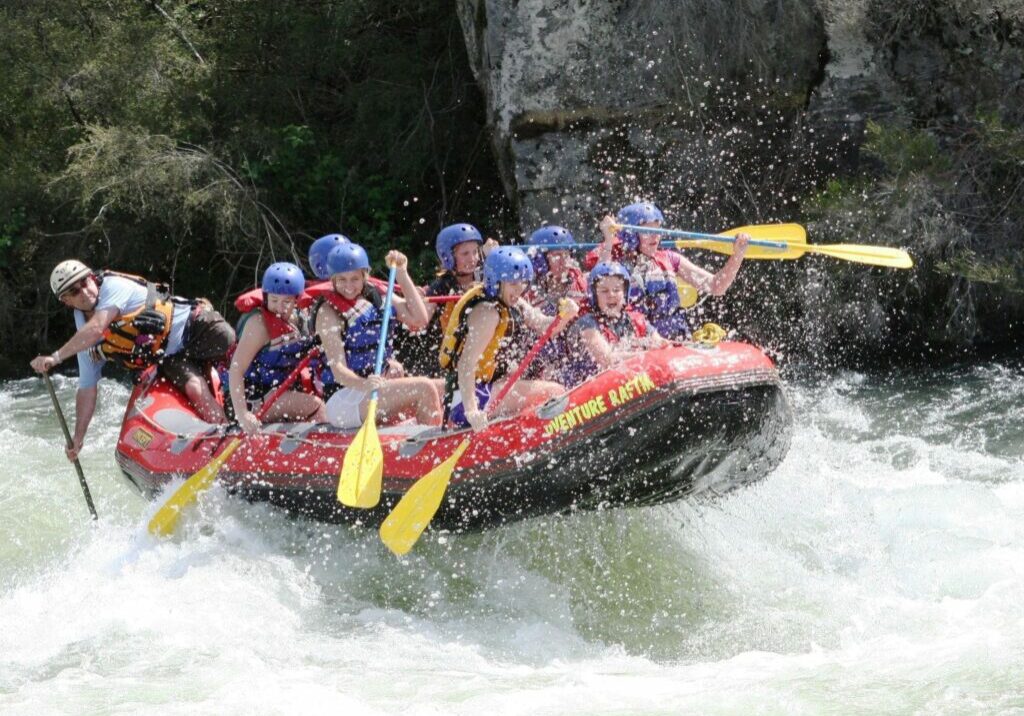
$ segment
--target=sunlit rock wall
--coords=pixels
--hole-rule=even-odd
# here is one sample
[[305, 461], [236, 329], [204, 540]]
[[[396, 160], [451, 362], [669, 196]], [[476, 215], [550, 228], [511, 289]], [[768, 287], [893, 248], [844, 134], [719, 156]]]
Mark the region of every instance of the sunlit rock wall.
[[[508, 193], [519, 202], [524, 228], [553, 218], [552, 211], [567, 212], [566, 223], [590, 227], [595, 212], [620, 203], [626, 194], [656, 195], [668, 206], [674, 205], [673, 195], [695, 188], [691, 180], [715, 169], [714, 142], [708, 143], [709, 126], [731, 111], [767, 115], [778, 107], [765, 105], [765, 101], [802, 104], [820, 77], [825, 41], [822, 19], [812, 0], [764, 2], [758, 0], [683, 2], [583, 0], [460, 0], [459, 7], [471, 64], [484, 91], [494, 131], [493, 139]], [[695, 207], [699, 202], [690, 200], [677, 202]]]
[[[638, 197], [657, 201], [673, 225], [707, 231], [747, 223], [802, 219], [802, 202], [832, 180], [855, 176], [864, 162], [859, 150], [867, 121], [917, 126], [949, 122], [986, 107], [1019, 124], [1024, 106], [1023, 0], [789, 0], [785, 2], [699, 0], [457, 0], [470, 61], [485, 97], [505, 190], [518, 207], [524, 234], [543, 222], [562, 223], [585, 240], [594, 240], [597, 217]], [[768, 262], [744, 271], [744, 286], [720, 310], [732, 310], [737, 326], [776, 337], [782, 346], [823, 351], [860, 342], [868, 353], [884, 345], [898, 348], [907, 325], [951, 345], [979, 335], [985, 297], [970, 307], [968, 321], [949, 320], [965, 310], [958, 302], [964, 284], [932, 270], [951, 248], [931, 237], [916, 246], [913, 229], [895, 236], [854, 236], [855, 240], [908, 246], [922, 259], [919, 272], [899, 274], [834, 261]], [[811, 226], [812, 241], [842, 233], [834, 226]], [[933, 235], [971, 234], [972, 229], [950, 231], [932, 215]], [[994, 320], [1003, 307], [993, 304], [988, 310]]]

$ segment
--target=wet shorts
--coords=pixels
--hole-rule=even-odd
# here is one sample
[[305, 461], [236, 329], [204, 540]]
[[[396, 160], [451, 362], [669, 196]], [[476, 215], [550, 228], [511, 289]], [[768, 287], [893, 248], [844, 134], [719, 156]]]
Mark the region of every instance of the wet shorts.
[[[465, 410], [462, 400], [461, 392], [457, 390], [453, 393], [450, 412], [448, 418], [448, 426], [455, 428], [464, 428], [469, 426], [465, 416]], [[492, 386], [492, 383], [477, 383], [475, 390], [479, 410], [484, 410], [490, 399]]]
[[368, 393], [349, 387], [342, 387], [332, 390], [326, 404], [326, 410], [328, 421], [337, 427], [344, 429], [355, 429], [361, 426], [363, 421], [360, 412], [360, 408]]
[[184, 391], [185, 384], [193, 377], [205, 380], [204, 364], [215, 362], [223, 358], [235, 340], [235, 332], [217, 311], [201, 305], [192, 315], [186, 325], [182, 349], [173, 355], [165, 357], [160, 363], [159, 372], [178, 389]]

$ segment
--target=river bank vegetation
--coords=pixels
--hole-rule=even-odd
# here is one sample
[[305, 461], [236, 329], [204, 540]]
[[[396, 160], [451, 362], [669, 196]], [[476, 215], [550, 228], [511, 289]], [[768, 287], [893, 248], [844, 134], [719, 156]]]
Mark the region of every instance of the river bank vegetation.
[[[861, 362], [919, 346], [925, 359], [976, 349], [1014, 350], [1024, 312], [1024, 154], [1021, 41], [1023, 12], [1014, 0], [989, 8], [948, 0], [940, 11], [910, 12], [911, 3], [856, 2], [841, 11], [827, 2], [804, 2], [799, 17], [812, 31], [785, 73], [767, 64], [772, 55], [728, 63], [728, 47], [692, 47], [674, 56], [681, 79], [657, 69], [671, 58], [672, 22], [691, 27], [693, 8], [657, 3], [618, 8], [601, 1], [585, 10], [546, 9], [538, 15], [550, 32], [605, 32], [623, 19], [659, 43], [627, 45], [644, 71], [595, 66], [577, 45], [551, 44], [549, 57], [526, 48], [518, 65], [500, 59], [519, 32], [532, 38], [529, 13], [497, 3], [355, 0], [282, 3], [271, 0], [61, 0], [44, 4], [15, 0], [0, 8], [0, 154], [5, 162], [0, 182], [0, 375], [26, 374], [29, 356], [53, 349], [72, 324], [49, 293], [47, 276], [54, 263], [69, 256], [171, 282], [181, 295], [206, 295], [223, 310], [271, 259], [302, 260], [311, 239], [334, 230], [349, 233], [378, 259], [392, 246], [411, 255], [416, 279], [426, 281], [434, 268], [433, 237], [444, 223], [469, 219], [500, 240], [513, 240], [559, 204], [589, 221], [633, 191], [663, 202], [672, 217], [699, 229], [769, 220], [801, 221], [815, 243], [878, 243], [909, 248], [918, 265], [912, 275], [820, 262], [773, 262], [745, 275], [729, 316], [743, 333], [786, 352]], [[638, 80], [677, 84], [675, 99], [630, 98]], [[549, 87], [537, 80], [544, 61], [559, 66]], [[722, 62], [680, 64], [702, 50]], [[868, 57], [860, 74], [848, 72], [849, 57]], [[664, 30], [658, 35], [638, 21], [647, 17]], [[562, 108], [537, 111], [537, 97]], [[750, 32], [770, 21], [754, 13]], [[594, 71], [576, 77], [573, 60]], [[585, 14], [593, 27], [575, 26]]]

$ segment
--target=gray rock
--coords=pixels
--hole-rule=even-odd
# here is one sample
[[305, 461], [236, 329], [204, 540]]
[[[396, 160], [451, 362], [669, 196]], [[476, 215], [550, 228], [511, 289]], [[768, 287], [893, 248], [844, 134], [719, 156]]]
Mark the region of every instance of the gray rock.
[[[485, 97], [494, 148], [506, 192], [517, 208], [524, 236], [543, 222], [563, 224], [584, 240], [594, 240], [599, 216], [640, 197], [658, 202], [674, 224], [707, 231], [735, 224], [801, 219], [801, 201], [830, 179], [858, 176], [867, 168], [860, 150], [867, 121], [897, 126], [950, 126], [988, 110], [1018, 128], [1024, 116], [1024, 0], [793, 0], [785, 3], [756, 0], [456, 0], [471, 65]], [[733, 301], [751, 332], [771, 332], [781, 342], [827, 352], [840, 345], [857, 344], [869, 351], [903, 343], [907, 329], [941, 343], [960, 344], [1007, 328], [979, 326], [979, 315], [1019, 321], [1022, 301], [1003, 303], [998, 291], [964, 291], [964, 281], [934, 269], [959, 250], [981, 248], [998, 258], [1011, 248], [1003, 237], [985, 243], [984, 230], [966, 223], [938, 197], [925, 196], [912, 207], [922, 215], [895, 217], [881, 232], [901, 225], [922, 228], [895, 236], [848, 235], [864, 228], [851, 220], [845, 237], [840, 222], [820, 226], [817, 237], [906, 246], [923, 261], [917, 273], [897, 275], [835, 261], [763, 262], [745, 271]], [[772, 290], [783, 291], [766, 307], [765, 295]], [[1019, 231], [1003, 222], [1000, 237]], [[718, 259], [700, 257], [713, 268]]]

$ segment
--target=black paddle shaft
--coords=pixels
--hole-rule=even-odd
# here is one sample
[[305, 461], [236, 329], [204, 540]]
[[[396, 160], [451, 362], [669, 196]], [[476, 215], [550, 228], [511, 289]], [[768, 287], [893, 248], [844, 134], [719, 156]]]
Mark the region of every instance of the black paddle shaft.
[[[51, 398], [56, 413], [64, 434], [68, 448], [73, 448], [73, 442], [64, 415], [48, 373], [44, 373], [43, 377]], [[98, 517], [83, 470], [77, 456], [73, 461], [85, 499], [93, 520], [98, 520]]]

